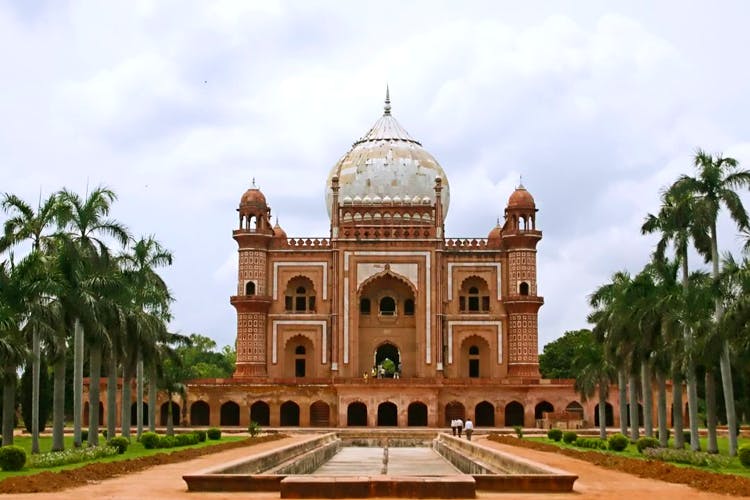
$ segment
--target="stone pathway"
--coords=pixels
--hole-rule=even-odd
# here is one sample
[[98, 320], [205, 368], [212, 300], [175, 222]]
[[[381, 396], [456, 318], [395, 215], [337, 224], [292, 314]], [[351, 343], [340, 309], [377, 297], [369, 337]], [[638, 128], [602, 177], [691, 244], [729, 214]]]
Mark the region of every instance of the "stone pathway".
[[[191, 473], [297, 441], [309, 438], [309, 434], [289, 437], [284, 440], [261, 444], [249, 449], [236, 449], [205, 456], [191, 461], [154, 467], [141, 472], [59, 492], [0, 496], [0, 500], [7, 498], [23, 500], [94, 499], [140, 500], [161, 499], [215, 500], [266, 499], [279, 499], [278, 493], [189, 493], [182, 478], [183, 474]], [[574, 488], [575, 493], [548, 495], [511, 493], [502, 494], [478, 492], [477, 499], [504, 499], [511, 498], [525, 500], [550, 499], [612, 499], [633, 500], [642, 498], [691, 500], [738, 498], [697, 491], [687, 486], [642, 478], [598, 467], [586, 462], [560, 455], [498, 444], [476, 436], [481, 444], [568, 471], [579, 476]]]

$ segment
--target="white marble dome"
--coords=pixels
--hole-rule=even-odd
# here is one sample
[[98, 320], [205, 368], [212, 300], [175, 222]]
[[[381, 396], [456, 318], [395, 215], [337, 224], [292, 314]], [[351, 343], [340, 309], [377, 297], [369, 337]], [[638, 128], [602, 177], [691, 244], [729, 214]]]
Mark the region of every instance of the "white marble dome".
[[433, 201], [435, 180], [438, 176], [442, 178], [442, 192], [443, 214], [447, 215], [450, 197], [447, 176], [433, 156], [422, 147], [421, 143], [411, 137], [391, 114], [389, 94], [386, 93], [384, 114], [363, 137], [354, 143], [352, 147], [336, 164], [331, 170], [326, 183], [326, 205], [330, 217], [331, 213], [332, 193], [330, 187], [333, 176], [339, 176], [339, 200], [350, 198], [356, 203], [358, 199], [367, 200], [399, 197], [405, 200], [411, 199], [415, 203], [423, 203], [425, 198]]

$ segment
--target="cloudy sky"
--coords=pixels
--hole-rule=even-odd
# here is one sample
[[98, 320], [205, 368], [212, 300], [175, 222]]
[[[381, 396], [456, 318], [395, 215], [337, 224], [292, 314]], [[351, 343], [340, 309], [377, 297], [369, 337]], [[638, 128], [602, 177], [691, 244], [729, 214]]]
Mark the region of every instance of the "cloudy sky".
[[[394, 117], [435, 156], [447, 172], [452, 192], [447, 235], [484, 237], [494, 225], [519, 178], [536, 198], [544, 238], [539, 247], [539, 291], [547, 301], [540, 313], [540, 347], [570, 329], [586, 327], [586, 296], [619, 268], [637, 272], [647, 260], [655, 240], [638, 234], [645, 213], [658, 210], [659, 189], [682, 173], [692, 173], [691, 157], [697, 147], [735, 157], [750, 169], [750, 65], [748, 61], [750, 5], [745, 2], [637, 1], [422, 2], [124, 1], [0, 1], [0, 192], [13, 192], [31, 201], [65, 186], [83, 194], [87, 186], [107, 185], [120, 195], [113, 213], [137, 235], [153, 234], [176, 255], [175, 266], [163, 272], [176, 297], [174, 329], [211, 336], [221, 345], [234, 343], [235, 314], [227, 299], [236, 287], [236, 245], [232, 238], [238, 201], [254, 176], [289, 236], [328, 236], [328, 220], [324, 203], [325, 178], [336, 161], [380, 116], [386, 82], [390, 85]], [[724, 223], [719, 246], [726, 251], [739, 248], [738, 232]]]

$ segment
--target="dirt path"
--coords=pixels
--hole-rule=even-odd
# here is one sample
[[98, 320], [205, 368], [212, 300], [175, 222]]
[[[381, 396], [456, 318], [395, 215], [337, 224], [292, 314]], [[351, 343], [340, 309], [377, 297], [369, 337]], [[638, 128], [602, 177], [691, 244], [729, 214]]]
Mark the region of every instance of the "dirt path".
[[[309, 438], [309, 435], [292, 435], [284, 440], [255, 445], [252, 450], [241, 448], [209, 455], [185, 462], [159, 466], [140, 472], [99, 482], [81, 487], [58, 492], [0, 496], [0, 500], [7, 498], [27, 500], [90, 499], [185, 499], [196, 500], [205, 498], [211, 500], [225, 499], [229, 500], [250, 499], [279, 499], [279, 494], [259, 493], [188, 493], [181, 475], [191, 473], [252, 454], [260, 453], [290, 443]], [[620, 499], [635, 500], [643, 498], [689, 500], [723, 498], [739, 498], [697, 491], [687, 486], [639, 478], [631, 475], [602, 468], [583, 461], [564, 456], [495, 443], [480, 437], [476, 440], [484, 445], [556, 467], [578, 475], [574, 493], [549, 495], [525, 494], [503, 494], [477, 493], [480, 499], [496, 499], [519, 498], [525, 500], [548, 499]]]

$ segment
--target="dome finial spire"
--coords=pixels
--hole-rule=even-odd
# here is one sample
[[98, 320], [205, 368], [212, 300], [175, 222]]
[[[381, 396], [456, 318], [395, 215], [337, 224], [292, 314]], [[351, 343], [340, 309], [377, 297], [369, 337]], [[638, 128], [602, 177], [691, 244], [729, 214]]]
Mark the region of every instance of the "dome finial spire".
[[386, 89], [386, 93], [384, 109], [384, 115], [390, 115], [391, 110], [391, 106], [389, 92], [389, 86], [387, 83]]

